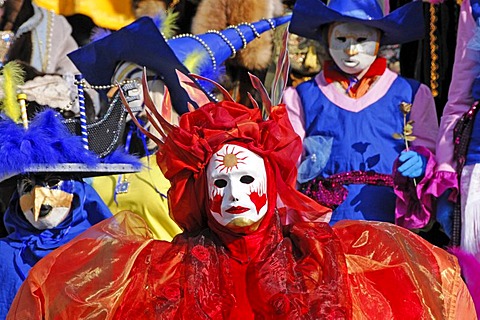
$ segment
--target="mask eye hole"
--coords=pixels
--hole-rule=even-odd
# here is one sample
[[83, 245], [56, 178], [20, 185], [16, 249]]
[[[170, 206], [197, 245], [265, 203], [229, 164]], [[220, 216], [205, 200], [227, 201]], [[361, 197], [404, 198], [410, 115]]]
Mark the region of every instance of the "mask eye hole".
[[359, 37], [358, 39], [357, 37], [357, 42], [360, 43], [362, 43], [366, 41], [368, 39], [365, 37]]
[[240, 182], [244, 183], [245, 184], [250, 184], [255, 180], [252, 176], [248, 175], [245, 175], [240, 178]]
[[216, 181], [215, 179], [214, 185], [219, 188], [223, 188], [227, 186], [227, 181], [224, 179], [217, 179]]
[[58, 177], [50, 177], [45, 180], [45, 186], [52, 189], [53, 188], [58, 188], [61, 184], [63, 180]]
[[33, 189], [35, 185], [35, 181], [29, 178], [22, 178], [24, 179], [20, 179], [17, 184], [17, 190], [20, 195], [26, 194], [31, 192]]
[[345, 41], [346, 43], [346, 37], [337, 37], [336, 39], [339, 41], [344, 43]]

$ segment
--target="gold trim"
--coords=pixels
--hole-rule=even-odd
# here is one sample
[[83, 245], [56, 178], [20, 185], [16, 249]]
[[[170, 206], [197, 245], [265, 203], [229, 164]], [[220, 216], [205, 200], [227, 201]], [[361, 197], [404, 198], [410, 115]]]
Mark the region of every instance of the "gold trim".
[[439, 69], [438, 62], [438, 51], [437, 38], [435, 34], [437, 30], [437, 26], [436, 24], [438, 20], [436, 13], [436, 7], [434, 4], [430, 4], [430, 30], [429, 34], [430, 38], [430, 50], [431, 58], [430, 81], [430, 87], [433, 97], [438, 97], [438, 81], [439, 77], [438, 70]]

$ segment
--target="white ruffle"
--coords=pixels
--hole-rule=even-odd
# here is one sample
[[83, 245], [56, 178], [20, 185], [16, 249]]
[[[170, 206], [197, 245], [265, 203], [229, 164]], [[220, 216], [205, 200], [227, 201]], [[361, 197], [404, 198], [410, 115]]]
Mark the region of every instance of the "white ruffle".
[[461, 188], [461, 217], [462, 221], [461, 232], [461, 247], [468, 252], [480, 256], [480, 250], [479, 246], [480, 242], [480, 164], [475, 164], [473, 165], [468, 165], [464, 167], [462, 172], [460, 190]]
[[79, 107], [75, 100], [76, 92], [72, 91], [76, 88], [72, 88], [71, 84], [61, 76], [57, 75], [45, 75], [43, 76], [38, 76], [22, 85], [19, 87], [20, 91], [26, 94], [28, 100], [36, 102], [41, 105], [47, 105], [52, 108], [69, 110], [77, 114], [79, 113]]

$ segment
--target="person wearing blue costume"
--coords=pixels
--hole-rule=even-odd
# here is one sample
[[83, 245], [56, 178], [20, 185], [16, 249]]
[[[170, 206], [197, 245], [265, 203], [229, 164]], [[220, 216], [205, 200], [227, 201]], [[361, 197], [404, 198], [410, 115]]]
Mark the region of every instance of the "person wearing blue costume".
[[2, 259], [0, 266], [0, 319], [5, 319], [17, 291], [27, 276], [31, 268], [41, 259], [57, 248], [65, 244], [90, 227], [103, 220], [112, 216], [111, 212], [91, 186], [82, 180], [86, 176], [101, 174], [109, 174], [120, 171], [130, 172], [141, 169], [136, 158], [115, 151], [100, 161], [99, 156], [84, 148], [81, 137], [72, 135], [62, 122], [60, 114], [50, 108], [36, 115], [27, 129], [4, 116], [0, 121], [0, 179], [1, 184], [17, 185], [4, 216], [4, 222], [8, 235], [0, 239], [0, 255]]
[[433, 97], [428, 87], [416, 81], [402, 77], [386, 68], [386, 60], [378, 56], [379, 46], [405, 43], [423, 37], [422, 3], [416, 0], [389, 13], [384, 12], [385, 6], [375, 0], [361, 1], [332, 0], [326, 5], [319, 0], [298, 0], [295, 5], [290, 26], [291, 32], [307, 38], [319, 40], [327, 46], [331, 60], [325, 61], [321, 72], [312, 79], [286, 91], [284, 97], [292, 124], [304, 141], [304, 152], [299, 167], [298, 180], [301, 190], [319, 202], [334, 209], [331, 224], [344, 219], [387, 221], [412, 229], [420, 229], [430, 225], [434, 221], [432, 213], [436, 194], [430, 184], [435, 166], [433, 156], [438, 125]]

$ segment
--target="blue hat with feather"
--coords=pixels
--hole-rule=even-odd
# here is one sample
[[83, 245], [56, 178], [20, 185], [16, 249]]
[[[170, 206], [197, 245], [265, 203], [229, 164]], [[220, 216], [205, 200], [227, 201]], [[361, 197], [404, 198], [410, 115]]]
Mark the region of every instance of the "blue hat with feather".
[[[221, 31], [211, 31], [199, 35], [187, 34], [176, 36], [169, 40], [165, 39], [152, 19], [148, 17], [142, 17], [125, 27], [85, 46], [73, 52], [68, 55], [86, 80], [92, 85], [102, 85], [109, 84], [118, 64], [123, 61], [128, 61], [146, 68], [156, 73], [166, 85], [170, 92], [173, 107], [179, 115], [189, 111], [187, 103], [195, 104], [181, 86], [177, 77], [176, 69], [185, 74], [192, 72], [208, 77], [216, 73], [222, 63], [264, 32], [290, 21], [291, 15], [281, 17], [266, 19], [251, 23], [245, 23], [230, 27]], [[188, 70], [185, 63], [189, 56], [196, 53], [201, 53], [204, 57], [195, 70]]]
[[424, 21], [422, 5], [422, 1], [414, 1], [404, 5], [388, 14], [385, 14], [382, 5], [376, 0], [330, 0], [326, 6], [321, 0], [298, 0], [295, 4], [289, 30], [294, 33], [304, 37], [317, 40], [321, 39], [321, 28], [326, 25], [336, 22], [354, 22], [376, 28], [382, 31], [381, 45], [396, 44], [400, 44], [420, 39], [424, 37]]
[[142, 165], [137, 158], [120, 150], [114, 151], [102, 159], [95, 153], [86, 148], [81, 136], [73, 135], [62, 121], [63, 117], [52, 109], [48, 108], [36, 114], [26, 129], [23, 125], [2, 114], [0, 121], [0, 182], [5, 184], [9, 180], [13, 180], [17, 175], [32, 173], [38, 174], [57, 173], [79, 177], [86, 177], [139, 171]]

